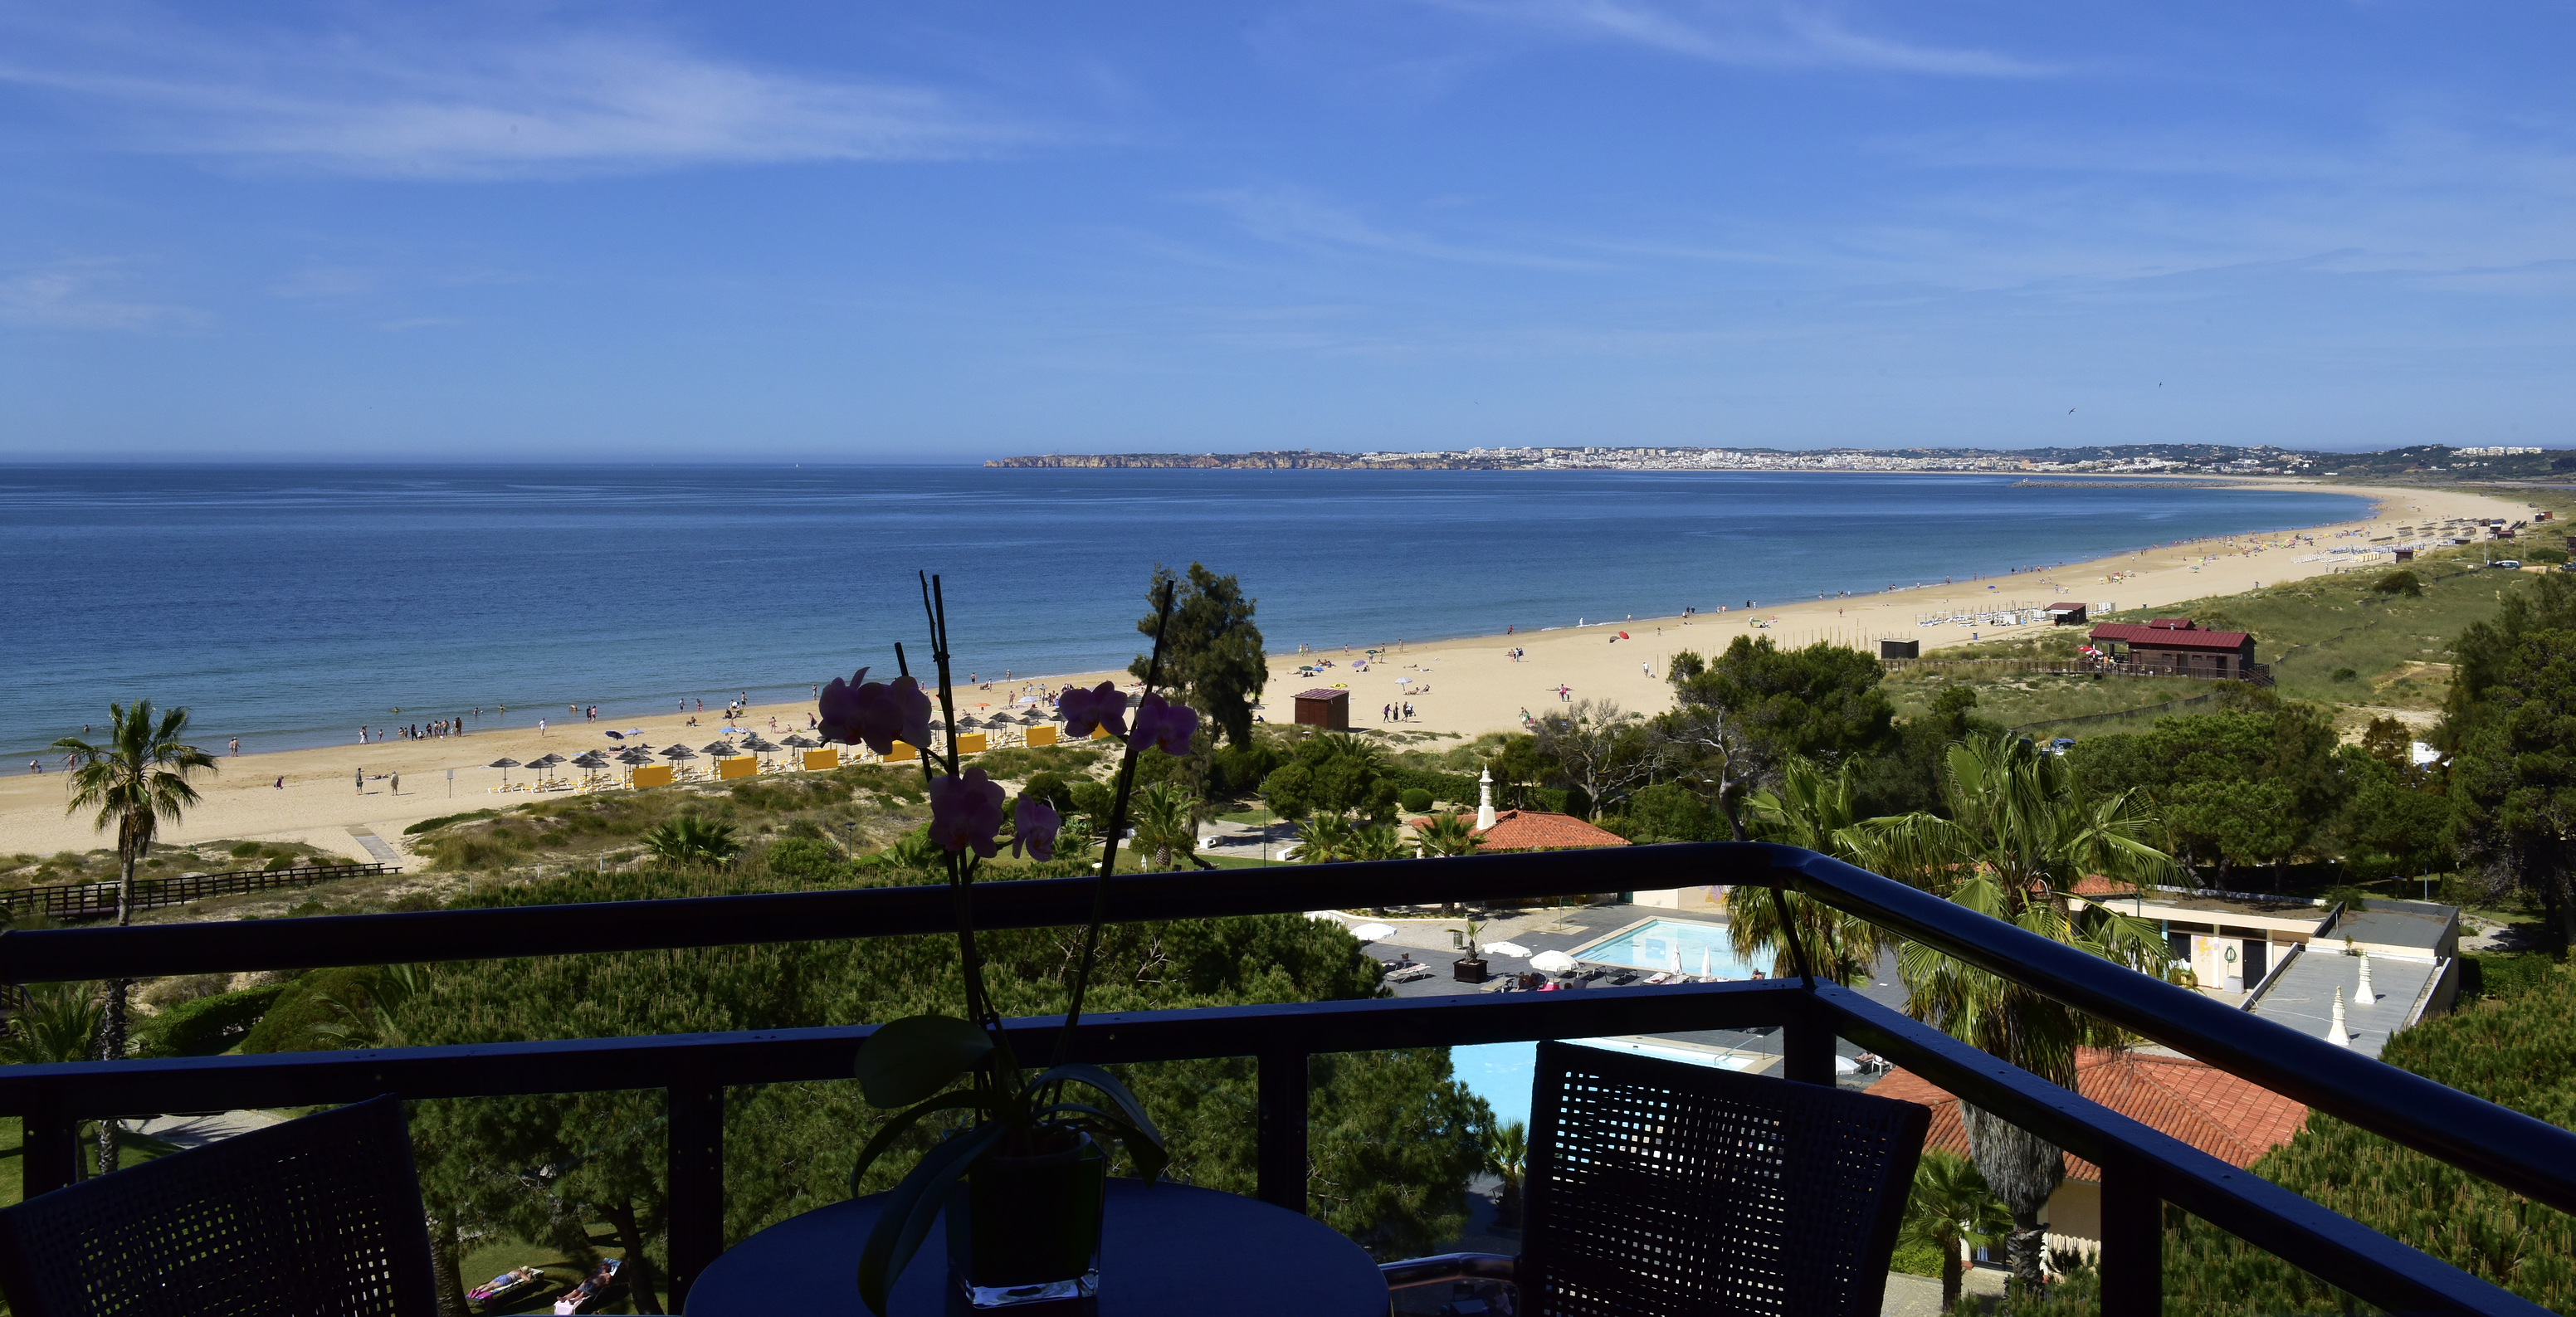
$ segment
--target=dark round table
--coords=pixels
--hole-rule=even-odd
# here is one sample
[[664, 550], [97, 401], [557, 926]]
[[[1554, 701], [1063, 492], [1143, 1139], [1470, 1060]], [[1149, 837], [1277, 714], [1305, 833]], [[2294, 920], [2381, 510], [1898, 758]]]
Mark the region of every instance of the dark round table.
[[[1156, 1317], [1186, 1311], [1224, 1312], [1242, 1317], [1385, 1317], [1390, 1295], [1381, 1273], [1363, 1250], [1319, 1221], [1253, 1199], [1178, 1184], [1112, 1178], [1108, 1181], [1101, 1264], [1100, 1317]], [[685, 1307], [687, 1317], [728, 1317], [733, 1314], [868, 1314], [854, 1281], [858, 1256], [883, 1199], [880, 1194], [819, 1208], [765, 1229], [721, 1255], [690, 1288]], [[943, 1226], [936, 1226], [896, 1285], [890, 1317], [939, 1317], [944, 1312], [947, 1270]]]

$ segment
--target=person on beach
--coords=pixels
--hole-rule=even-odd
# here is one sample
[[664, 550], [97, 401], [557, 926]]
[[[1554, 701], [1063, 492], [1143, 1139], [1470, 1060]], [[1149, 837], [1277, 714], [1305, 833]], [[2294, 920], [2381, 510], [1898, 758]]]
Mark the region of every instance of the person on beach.
[[240, 754], [240, 743], [238, 738], [232, 738], [229, 742], [229, 754], [236, 757]]
[[541, 718], [538, 722], [538, 729], [542, 738], [547, 734], [547, 721]]
[[390, 775], [389, 794], [399, 794], [400, 777], [398, 770]]
[[283, 776], [279, 775], [274, 782], [274, 789], [283, 790]]
[[364, 795], [364, 780], [363, 768], [354, 771], [354, 776], [357, 794]]
[[360, 740], [362, 744], [368, 743], [370, 735], [369, 730], [367, 725], [361, 725], [361, 731]]
[[41, 761], [36, 759], [31, 759], [29, 767], [29, 771], [33, 774], [38, 775], [42, 775], [43, 771]]

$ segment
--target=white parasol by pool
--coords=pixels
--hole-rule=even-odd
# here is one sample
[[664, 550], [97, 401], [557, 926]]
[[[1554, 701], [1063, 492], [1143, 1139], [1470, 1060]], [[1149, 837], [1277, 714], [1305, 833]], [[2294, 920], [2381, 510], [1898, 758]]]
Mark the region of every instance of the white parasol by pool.
[[1576, 968], [1577, 963], [1572, 957], [1561, 951], [1544, 951], [1530, 958], [1532, 969], [1548, 973], [1558, 973], [1572, 970]]
[[1393, 936], [1397, 930], [1391, 926], [1373, 922], [1353, 927], [1350, 931], [1354, 937], [1364, 942], [1377, 942]]
[[1483, 943], [1483, 950], [1490, 953], [1514, 957], [1526, 957], [1532, 954], [1529, 949], [1518, 944], [1509, 942]]

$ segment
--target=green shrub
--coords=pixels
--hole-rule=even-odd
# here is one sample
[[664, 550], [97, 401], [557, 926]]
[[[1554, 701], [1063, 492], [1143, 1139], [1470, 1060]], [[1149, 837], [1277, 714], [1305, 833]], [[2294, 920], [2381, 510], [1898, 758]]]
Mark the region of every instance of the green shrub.
[[837, 849], [823, 841], [805, 838], [789, 838], [770, 845], [762, 856], [763, 864], [772, 872], [787, 877], [813, 881], [837, 876], [844, 872], [843, 857]]
[[293, 867], [294, 861], [292, 857], [285, 855], [275, 855], [270, 858], [263, 868], [268, 871], [273, 871]]
[[2350, 667], [2338, 667], [2331, 675], [2331, 680], [2340, 683], [2347, 683], [2356, 680], [2359, 674], [2356, 670]]
[[345, 1019], [335, 1003], [363, 1012], [378, 971], [374, 966], [336, 968], [308, 973], [288, 984], [240, 1044], [244, 1054], [330, 1050], [339, 1046], [335, 1041], [313, 1036], [314, 1025]]
[[2483, 954], [2469, 953], [2462, 956], [2462, 994], [2493, 998], [2519, 997], [2543, 986], [2549, 979], [2553, 962], [2545, 955], [2536, 953], [2514, 954]]
[[2393, 596], [2418, 597], [2422, 592], [2421, 581], [2412, 570], [2400, 569], [2385, 574], [2372, 583], [2370, 588], [2374, 592]]
[[[498, 811], [486, 809], [426, 819], [411, 825], [404, 830], [405, 836], [417, 836], [453, 824], [497, 817]], [[238, 856], [245, 853], [237, 848], [233, 853]]]
[[146, 1059], [218, 1055], [245, 1039], [289, 986], [282, 984], [206, 996], [171, 1008], [137, 1023], [134, 1032], [135, 1054]]
[[1410, 813], [1422, 813], [1431, 809], [1435, 799], [1431, 792], [1418, 786], [1402, 790], [1399, 799], [1402, 809]]
[[2523, 561], [2556, 564], [2567, 563], [2570, 559], [2569, 551], [2563, 548], [2543, 547], [2534, 547], [2523, 552]]
[[262, 849], [259, 843], [246, 841], [233, 846], [228, 853], [234, 858], [250, 858], [259, 855]]

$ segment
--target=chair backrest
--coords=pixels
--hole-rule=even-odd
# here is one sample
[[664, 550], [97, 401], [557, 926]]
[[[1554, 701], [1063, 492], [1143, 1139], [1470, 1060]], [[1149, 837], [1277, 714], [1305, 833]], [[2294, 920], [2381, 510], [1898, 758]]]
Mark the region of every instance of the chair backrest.
[[1876, 1314], [1930, 1114], [1924, 1106], [1831, 1088], [1571, 1044], [1541, 1042], [1538, 1052], [1525, 1196], [1526, 1223], [1519, 1277], [1524, 1313], [1537, 1317], [1680, 1314]]
[[399, 1100], [385, 1096], [169, 1155], [62, 1189], [0, 1212], [0, 1282], [17, 1317], [428, 1317], [437, 1307], [431, 1255], [407, 1127]]

